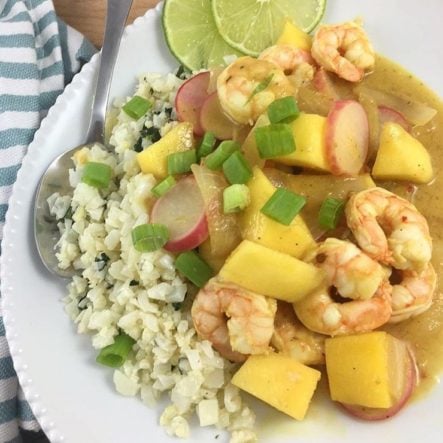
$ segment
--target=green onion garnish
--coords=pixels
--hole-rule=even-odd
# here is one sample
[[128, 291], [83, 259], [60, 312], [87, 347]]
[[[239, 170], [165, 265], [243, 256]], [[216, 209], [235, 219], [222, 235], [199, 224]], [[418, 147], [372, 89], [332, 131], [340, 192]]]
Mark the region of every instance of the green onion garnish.
[[164, 246], [167, 242], [169, 238], [169, 233], [167, 227], [161, 224], [151, 223], [153, 224], [145, 224], [139, 225], [134, 228], [131, 233], [133, 244], [136, 250], [140, 252], [151, 252], [159, 249]]
[[205, 157], [211, 153], [214, 149], [216, 141], [216, 139], [215, 135], [211, 132], [206, 132], [204, 135], [199, 147], [197, 149], [197, 155], [198, 159]]
[[87, 162], [84, 166], [82, 178], [81, 180], [85, 183], [96, 188], [104, 188], [108, 187], [112, 174], [112, 168], [108, 165], [103, 163], [95, 162]]
[[288, 96], [276, 100], [269, 105], [267, 112], [269, 119], [271, 123], [290, 123], [298, 117], [300, 113], [297, 103], [294, 97]]
[[306, 198], [300, 195], [294, 193], [285, 188], [278, 188], [261, 209], [262, 213], [280, 223], [288, 226], [306, 203]]
[[327, 197], [323, 202], [320, 208], [318, 218], [319, 225], [323, 228], [328, 229], [335, 229], [339, 221], [343, 214], [344, 210], [345, 203], [343, 200], [330, 197]]
[[170, 175], [183, 174], [191, 171], [191, 165], [197, 163], [197, 157], [195, 148], [193, 149], [175, 153], [168, 155], [167, 160], [168, 174]]
[[249, 189], [246, 185], [242, 184], [234, 184], [224, 189], [223, 194], [223, 208], [225, 214], [238, 212], [244, 209], [249, 205], [250, 201], [250, 193]]
[[214, 276], [214, 272], [210, 267], [196, 252], [192, 251], [188, 251], [182, 253], [176, 258], [175, 265], [178, 270], [195, 285], [200, 288], [204, 286], [208, 280]]
[[221, 168], [223, 164], [228, 158], [232, 153], [240, 149], [240, 143], [230, 140], [221, 142], [215, 151], [208, 155], [205, 159], [205, 163], [206, 167], [212, 170], [217, 170]]
[[125, 104], [122, 108], [124, 112], [132, 118], [137, 120], [144, 116], [148, 110], [152, 107], [152, 103], [146, 99], [139, 96], [135, 96]]
[[253, 175], [252, 170], [249, 164], [240, 151], [236, 151], [228, 157], [228, 158], [223, 164], [223, 172], [227, 179], [230, 184], [244, 184], [248, 182]]
[[268, 87], [271, 82], [273, 78], [274, 74], [272, 73], [261, 82], [257, 85], [251, 94], [246, 103], [246, 104], [250, 102], [255, 95], [263, 91]]
[[295, 151], [296, 147], [292, 131], [290, 125], [279, 123], [261, 127], [255, 129], [255, 138], [260, 157], [263, 158], [273, 158], [289, 154]]
[[160, 197], [170, 190], [176, 183], [176, 181], [173, 176], [168, 176], [151, 189], [152, 194], [157, 197]]
[[128, 335], [120, 331], [120, 334], [115, 338], [114, 343], [103, 348], [100, 352], [96, 358], [97, 362], [103, 365], [115, 368], [122, 366], [129, 354], [135, 342], [135, 340]]

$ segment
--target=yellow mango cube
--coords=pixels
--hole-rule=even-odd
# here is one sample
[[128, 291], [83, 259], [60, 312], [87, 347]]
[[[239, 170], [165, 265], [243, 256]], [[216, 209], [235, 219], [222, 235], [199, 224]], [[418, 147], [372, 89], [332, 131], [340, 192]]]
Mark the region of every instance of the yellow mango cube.
[[286, 254], [274, 250], [248, 240], [243, 240], [229, 256], [219, 273], [221, 279], [231, 282], [257, 293], [292, 303], [297, 301], [309, 294], [322, 283], [324, 276], [320, 269]]
[[232, 383], [236, 386], [297, 420], [303, 420], [318, 382], [321, 376], [321, 372], [302, 364], [290, 357], [279, 354], [251, 355], [232, 378]]
[[280, 45], [292, 45], [304, 50], [309, 51], [311, 50], [312, 43], [312, 39], [310, 35], [309, 35], [293, 24], [293, 22], [286, 19], [282, 33], [275, 44]]
[[381, 134], [379, 147], [375, 163], [372, 170], [372, 174], [375, 179], [386, 180], [403, 180], [421, 184], [429, 183], [434, 177], [431, 159], [430, 155], [422, 143], [407, 132], [403, 127], [395, 123], [389, 122], [384, 124]]
[[325, 343], [325, 355], [331, 398], [336, 401], [344, 403], [374, 408], [388, 408], [393, 405], [399, 390], [399, 369], [409, 357], [407, 349], [404, 343], [383, 331], [377, 331], [363, 334], [337, 337], [327, 339]]
[[250, 203], [248, 207], [239, 214], [239, 221], [243, 239], [247, 239], [284, 253], [300, 258], [307, 250], [315, 246], [315, 242], [309, 230], [301, 217], [297, 215], [288, 227], [268, 217], [261, 212], [262, 208], [268, 200], [274, 193], [276, 189], [262, 171], [257, 167], [253, 167], [253, 176], [247, 185], [250, 192]]
[[158, 179], [162, 179], [168, 177], [167, 158], [170, 154], [192, 149], [194, 145], [193, 130], [193, 125], [188, 122], [182, 122], [174, 127], [158, 141], [141, 152], [137, 154], [137, 161], [143, 173], [151, 173]]
[[325, 172], [331, 172], [326, 157], [325, 133], [326, 129], [326, 117], [314, 114], [309, 114], [301, 113], [298, 118], [291, 123], [292, 130], [296, 146], [296, 150], [290, 154], [273, 159], [278, 162], [294, 166], [299, 166]]

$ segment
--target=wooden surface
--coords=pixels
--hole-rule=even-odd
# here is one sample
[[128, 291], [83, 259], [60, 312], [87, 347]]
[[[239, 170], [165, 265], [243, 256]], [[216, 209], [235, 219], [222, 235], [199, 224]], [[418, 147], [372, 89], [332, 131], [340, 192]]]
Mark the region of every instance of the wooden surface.
[[[103, 35], [106, 10], [106, 0], [54, 0], [55, 8], [57, 13], [65, 22], [73, 27], [83, 34], [97, 47], [101, 47]], [[154, 7], [158, 2], [158, 0], [134, 0], [127, 23], [132, 23], [136, 17], [143, 15], [147, 9]]]

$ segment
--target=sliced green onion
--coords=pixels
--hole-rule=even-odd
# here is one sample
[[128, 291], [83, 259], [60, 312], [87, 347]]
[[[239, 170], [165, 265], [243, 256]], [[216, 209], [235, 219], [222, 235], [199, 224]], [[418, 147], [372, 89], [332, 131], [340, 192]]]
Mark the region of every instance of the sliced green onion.
[[133, 244], [136, 250], [140, 252], [151, 252], [159, 249], [164, 246], [167, 242], [169, 238], [169, 233], [167, 227], [161, 224], [151, 223], [153, 224], [145, 224], [139, 225], [134, 228], [131, 233]]
[[217, 170], [221, 168], [223, 164], [228, 158], [231, 154], [240, 149], [240, 143], [230, 140], [221, 142], [215, 151], [208, 155], [205, 159], [205, 166], [212, 170]]
[[245, 158], [240, 151], [236, 151], [228, 157], [228, 158], [223, 164], [223, 172], [230, 184], [244, 184], [248, 182], [253, 175], [252, 170], [249, 164]]
[[323, 202], [320, 208], [318, 218], [319, 225], [323, 228], [328, 229], [334, 229], [337, 225], [344, 212], [344, 208], [345, 204], [344, 200], [328, 197]]
[[238, 212], [246, 208], [250, 203], [250, 193], [249, 189], [246, 185], [242, 184], [234, 184], [224, 189], [223, 194], [223, 203], [224, 213], [233, 213]]
[[87, 162], [84, 166], [82, 178], [81, 180], [85, 183], [96, 188], [104, 188], [108, 187], [112, 174], [112, 168], [108, 165], [103, 163], [95, 162]]
[[144, 116], [148, 110], [152, 107], [152, 103], [146, 99], [139, 96], [135, 96], [125, 104], [122, 108], [124, 112], [132, 118], [137, 120]]
[[306, 198], [300, 195], [294, 193], [285, 188], [278, 188], [261, 209], [262, 213], [280, 223], [288, 226], [306, 203]]
[[291, 96], [287, 96], [276, 100], [269, 105], [267, 112], [269, 119], [271, 123], [289, 123], [298, 118], [300, 112], [295, 98]]
[[175, 265], [178, 270], [187, 278], [194, 284], [198, 287], [202, 287], [206, 284], [208, 280], [214, 276], [214, 273], [210, 266], [194, 251], [188, 251], [182, 253], [176, 258]]
[[274, 74], [272, 73], [256, 86], [252, 93], [248, 99], [246, 103], [249, 103], [255, 95], [263, 91], [268, 87], [271, 82], [273, 78]]
[[194, 149], [184, 151], [175, 153], [168, 155], [167, 160], [168, 174], [173, 175], [179, 174], [183, 174], [191, 171], [191, 165], [197, 163], [197, 157], [195, 148]]
[[279, 123], [261, 127], [255, 129], [255, 138], [260, 157], [263, 158], [272, 158], [290, 154], [295, 151], [296, 147], [292, 131], [290, 125]]
[[121, 367], [127, 358], [135, 342], [133, 338], [126, 334], [121, 332], [115, 339], [113, 344], [107, 346], [102, 349], [96, 358], [97, 362], [103, 365], [115, 368]]
[[197, 155], [198, 159], [205, 157], [211, 153], [214, 149], [216, 141], [216, 139], [215, 135], [211, 132], [206, 132], [204, 135], [199, 147], [197, 149]]
[[176, 181], [173, 176], [168, 176], [163, 180], [153, 187], [151, 191], [156, 197], [160, 197], [170, 190], [176, 183]]

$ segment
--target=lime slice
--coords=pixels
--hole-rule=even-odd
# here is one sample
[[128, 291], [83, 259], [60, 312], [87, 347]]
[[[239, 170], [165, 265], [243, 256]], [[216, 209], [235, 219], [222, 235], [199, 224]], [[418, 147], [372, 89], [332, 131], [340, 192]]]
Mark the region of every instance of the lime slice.
[[323, 16], [327, 0], [212, 0], [213, 15], [218, 29], [224, 40], [233, 47], [251, 56], [257, 56], [266, 48], [274, 44], [281, 32], [286, 18], [292, 20], [294, 24], [306, 32], [313, 30]]
[[214, 66], [225, 65], [224, 57], [230, 55], [241, 56], [243, 54], [228, 45], [219, 34], [212, 15], [210, 0], [166, 0], [163, 11], [163, 28], [167, 44], [172, 53], [184, 66], [193, 71], [208, 68]]

